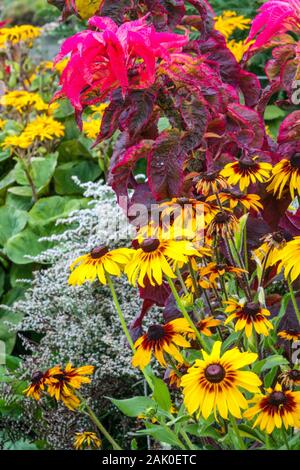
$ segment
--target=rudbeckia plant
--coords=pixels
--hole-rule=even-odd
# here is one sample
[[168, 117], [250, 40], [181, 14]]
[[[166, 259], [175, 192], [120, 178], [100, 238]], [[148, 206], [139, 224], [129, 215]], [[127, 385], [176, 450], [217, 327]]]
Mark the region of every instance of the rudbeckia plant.
[[[64, 2], [64, 16], [74, 13], [88, 20], [85, 29], [64, 41], [54, 63], [68, 59], [53, 100], [68, 99], [74, 109], [81, 130], [84, 112], [103, 105], [103, 115], [94, 146], [114, 137], [114, 145], [107, 177], [129, 221], [135, 229], [130, 245], [82, 247], [82, 255], [70, 265], [69, 283], [75, 290], [89, 284], [102, 284], [112, 300], [111, 322], [120, 322], [124, 333], [119, 344], [132, 350], [132, 366], [140, 375], [139, 394], [125, 399], [111, 398], [112, 405], [140, 424], [130, 432], [141, 446], [165, 443], [175, 449], [204, 450], [271, 450], [300, 449], [299, 361], [297, 351], [300, 335], [299, 269], [300, 251], [300, 114], [294, 108], [292, 88], [286, 77], [298, 77], [300, 6], [298, 0], [288, 2], [271, 0], [264, 4], [253, 21], [230, 12], [218, 18], [205, 0], [190, 0], [186, 2], [138, 1], [124, 7], [123, 2], [103, 1], [85, 15], [79, 2]], [[92, 372], [89, 366], [75, 367], [69, 364], [64, 368], [57, 366], [35, 376], [24, 393], [38, 402], [43, 395], [62, 402], [75, 413], [85, 410], [97, 428], [99, 436], [87, 433], [76, 438], [76, 447], [105, 445], [120, 448], [78, 391]], [[141, 311], [132, 324], [127, 324], [114, 286], [122, 276], [142, 301]], [[268, 103], [280, 90], [285, 92], [284, 115], [276, 139], [268, 134], [264, 120]], [[270, 84], [266, 87], [250, 70], [250, 59], [260, 52], [273, 48], [273, 57], [265, 67]], [[235, 28], [243, 31], [251, 28], [238, 61], [227, 41]], [[133, 219], [135, 206], [144, 208], [143, 217]], [[33, 130], [32, 126], [23, 133], [30, 140]], [[153, 305], [157, 307], [155, 319], [151, 315]], [[198, 206], [202, 207], [202, 218], [198, 218]]]

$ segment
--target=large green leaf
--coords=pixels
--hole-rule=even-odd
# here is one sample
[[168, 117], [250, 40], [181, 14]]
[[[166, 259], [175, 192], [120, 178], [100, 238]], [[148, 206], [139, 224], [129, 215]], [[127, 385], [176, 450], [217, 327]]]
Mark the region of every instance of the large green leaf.
[[92, 154], [87, 147], [82, 141], [78, 139], [73, 140], [65, 141], [61, 143], [58, 149], [59, 157], [59, 161], [63, 162], [67, 162], [74, 161], [85, 158], [91, 158]]
[[66, 217], [69, 213], [82, 207], [86, 203], [86, 199], [72, 199], [68, 197], [52, 196], [53, 197], [44, 198], [38, 201], [29, 212], [29, 224], [34, 227], [37, 225], [46, 225], [50, 223], [55, 222], [58, 218], [62, 218]]
[[27, 264], [32, 263], [31, 259], [26, 257], [29, 256], [34, 257], [51, 247], [51, 243], [46, 241], [40, 241], [40, 238], [43, 237], [49, 236], [49, 232], [38, 228], [37, 226], [34, 230], [32, 228], [28, 227], [20, 233], [14, 236], [9, 239], [4, 247], [6, 253], [10, 260], [17, 264]]
[[95, 163], [91, 161], [76, 161], [72, 162], [69, 162], [58, 166], [54, 174], [55, 190], [57, 194], [65, 195], [70, 194], [80, 194], [84, 191], [73, 181], [72, 177], [77, 176], [81, 182], [95, 181], [99, 177], [101, 173], [99, 166]]
[[24, 280], [32, 279], [33, 271], [33, 264], [21, 265], [13, 264], [10, 270], [10, 283], [12, 287], [19, 287], [23, 285], [25, 285], [19, 281]]
[[159, 406], [162, 409], [168, 412], [170, 411], [171, 405], [171, 399], [169, 391], [167, 386], [163, 380], [154, 376], [151, 377], [151, 378], [153, 382], [154, 386], [153, 398]]
[[15, 169], [13, 169], [3, 177], [0, 181], [0, 192], [7, 189], [10, 186], [15, 182], [16, 178], [15, 173]]
[[1, 297], [4, 291], [5, 274], [5, 273], [4, 269], [0, 266], [0, 297]]
[[110, 398], [111, 402], [125, 415], [131, 417], [136, 417], [144, 413], [147, 409], [155, 407], [155, 402], [151, 398], [143, 396], [139, 396], [128, 399], [119, 400]]
[[[30, 173], [35, 186], [37, 191], [41, 191], [51, 180], [55, 170], [57, 163], [58, 154], [56, 153], [54, 154], [50, 154], [44, 157], [37, 157], [32, 159]], [[21, 162], [18, 162], [15, 167], [16, 180], [18, 184], [28, 186], [28, 179], [25, 172]]]
[[0, 228], [1, 226], [0, 235], [0, 245], [4, 245], [8, 239], [17, 234], [23, 230], [27, 222], [27, 212], [19, 210], [12, 207], [7, 207], [5, 206], [0, 208]]

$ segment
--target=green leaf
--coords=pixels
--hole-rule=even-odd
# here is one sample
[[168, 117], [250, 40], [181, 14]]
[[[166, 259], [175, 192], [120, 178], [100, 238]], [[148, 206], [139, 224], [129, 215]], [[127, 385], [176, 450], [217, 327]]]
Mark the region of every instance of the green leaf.
[[0, 245], [4, 245], [8, 239], [22, 231], [26, 225], [27, 221], [27, 214], [25, 211], [21, 211], [10, 207], [9, 208], [4, 206], [0, 208], [0, 225], [1, 229], [0, 234]]
[[156, 426], [151, 426], [147, 427], [147, 429], [140, 431], [139, 431], [135, 434], [142, 435], [150, 435], [157, 441], [161, 443], [161, 442], [174, 446], [178, 447], [178, 440], [175, 434], [171, 433], [173, 432], [167, 428], [164, 427], [159, 425], [154, 425]]
[[155, 402], [148, 397], [141, 396], [137, 396], [129, 399], [120, 400], [109, 398], [112, 403], [125, 415], [131, 417], [136, 417], [142, 414], [144, 414], [147, 409], [155, 407]]
[[5, 274], [5, 273], [4, 269], [0, 266], [0, 297], [1, 297], [4, 291]]
[[[15, 194], [10, 190], [14, 188], [9, 188], [7, 193], [6, 196], [5, 205], [8, 207], [12, 207], [21, 210], [28, 211], [32, 206], [33, 202], [31, 190], [30, 187], [30, 194], [29, 196], [25, 196], [17, 194]], [[23, 190], [27, 187], [21, 187], [17, 186], [19, 187], [15, 187], [15, 189], [19, 189]]]
[[14, 195], [28, 198], [32, 199], [32, 191], [31, 187], [27, 185], [28, 186], [23, 185], [25, 186], [16, 186], [9, 188], [8, 192], [14, 194]]
[[277, 106], [273, 105], [268, 105], [265, 112], [264, 117], [265, 120], [274, 120], [276, 119], [285, 117], [286, 113]]
[[32, 228], [28, 227], [20, 233], [14, 236], [9, 239], [4, 247], [6, 253], [10, 260], [17, 264], [28, 264], [32, 263], [32, 260], [26, 256], [34, 257], [38, 255], [52, 246], [51, 242], [44, 241], [40, 241], [40, 238], [45, 237], [50, 235], [47, 231], [39, 230], [37, 226], [34, 230]]
[[15, 182], [15, 169], [13, 169], [3, 177], [0, 181], [0, 192], [7, 189], [7, 188]]
[[[44, 187], [48, 185], [51, 180], [55, 170], [57, 163], [58, 154], [56, 153], [54, 154], [50, 154], [44, 157], [36, 157], [32, 159], [30, 173], [35, 186], [39, 193]], [[28, 186], [28, 179], [24, 170], [23, 166], [21, 162], [17, 162], [15, 169], [16, 180], [18, 184]]]
[[61, 143], [58, 149], [59, 155], [59, 161], [67, 162], [74, 161], [86, 158], [91, 159], [92, 155], [88, 148], [78, 139], [73, 140], [65, 141]]
[[10, 283], [12, 287], [19, 287], [24, 284], [18, 281], [25, 279], [32, 279], [33, 268], [33, 264], [20, 265], [14, 264], [13, 264], [10, 270]]
[[86, 201], [85, 199], [72, 199], [68, 197], [52, 196], [53, 197], [44, 198], [35, 203], [35, 204], [29, 213], [29, 224], [34, 227], [38, 225], [46, 225], [55, 221], [60, 218], [63, 218], [69, 215], [72, 211], [77, 210], [83, 206]]
[[288, 360], [281, 355], [274, 355], [267, 358], [265, 364], [262, 366], [261, 371], [262, 372], [273, 368], [276, 367], [289, 364]]
[[151, 380], [153, 381], [154, 387], [153, 398], [159, 406], [159, 407], [165, 411], [169, 412], [172, 404], [170, 394], [167, 386], [163, 380], [152, 375]]
[[83, 189], [78, 186], [72, 179], [76, 175], [81, 182], [95, 181], [99, 177], [101, 173], [99, 166], [95, 163], [91, 161], [75, 161], [73, 162], [69, 162], [58, 166], [56, 170], [54, 175], [55, 189], [56, 193], [61, 195], [76, 194], [83, 194]]
[[249, 213], [245, 214], [239, 219], [239, 227], [234, 236], [235, 242], [235, 246], [239, 253], [241, 253], [243, 245], [243, 238], [244, 232], [246, 228], [246, 224], [248, 219]]

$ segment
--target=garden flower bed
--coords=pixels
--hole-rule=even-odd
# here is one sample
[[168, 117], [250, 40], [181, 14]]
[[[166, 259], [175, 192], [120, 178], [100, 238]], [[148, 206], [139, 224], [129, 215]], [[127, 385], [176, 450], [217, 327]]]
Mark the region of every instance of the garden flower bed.
[[[0, 25], [0, 292], [2, 296], [0, 316], [0, 447], [6, 449], [124, 451], [300, 450], [300, 306], [299, 287], [300, 265], [300, 153], [299, 70], [300, 2], [272, 0], [233, 11], [218, 1], [195, 0], [67, 1], [51, 0], [50, 4], [60, 10], [63, 23], [50, 26], [16, 25], [4, 18]], [[54, 27], [64, 34], [53, 61], [36, 60], [39, 43]]]

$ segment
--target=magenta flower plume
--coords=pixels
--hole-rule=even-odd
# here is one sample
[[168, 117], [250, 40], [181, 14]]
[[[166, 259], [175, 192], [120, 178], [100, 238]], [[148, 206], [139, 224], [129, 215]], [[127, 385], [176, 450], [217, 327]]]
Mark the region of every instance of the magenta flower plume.
[[262, 47], [270, 41], [274, 37], [289, 30], [293, 30], [295, 28], [299, 28], [300, 12], [300, 0], [288, 0], [284, 1], [280, 0], [270, 0], [262, 5], [259, 10], [259, 13], [253, 21], [251, 29], [249, 34], [248, 41], [252, 40], [256, 37], [255, 43], [252, 46], [252, 48], [258, 48]]
[[81, 112], [85, 106], [107, 100], [114, 90], [121, 88], [123, 97], [129, 89], [145, 89], [153, 85], [155, 81], [155, 71], [157, 59], [169, 60], [171, 52], [180, 52], [188, 40], [187, 36], [165, 32], [157, 32], [153, 26], [146, 23], [147, 15], [139, 20], [126, 22], [119, 27], [110, 17], [102, 17], [94, 16], [88, 22], [90, 29], [80, 32], [69, 38], [64, 42], [55, 60], [55, 64], [70, 54], [70, 59], [61, 77], [61, 90], [55, 97], [67, 97], [77, 112]]

